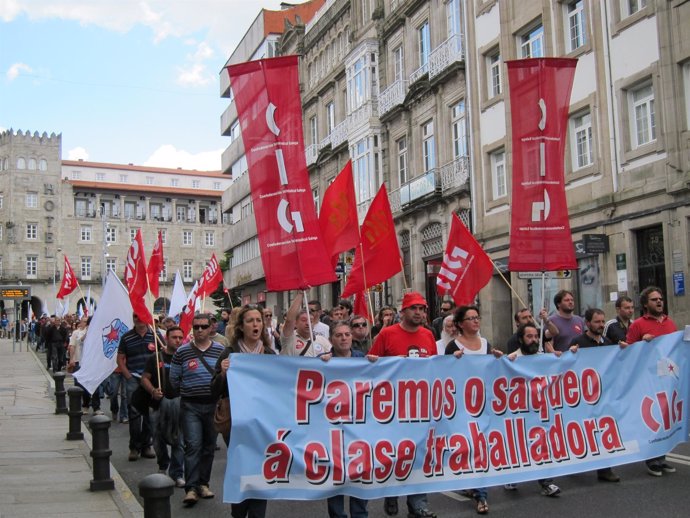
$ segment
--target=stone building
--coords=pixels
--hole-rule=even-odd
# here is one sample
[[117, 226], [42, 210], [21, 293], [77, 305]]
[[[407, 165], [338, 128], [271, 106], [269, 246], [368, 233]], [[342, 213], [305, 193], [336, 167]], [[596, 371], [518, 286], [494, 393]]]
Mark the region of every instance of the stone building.
[[[602, 307], [608, 315], [614, 315], [614, 300], [623, 293], [636, 298], [647, 284], [663, 287], [669, 312], [679, 325], [690, 321], [690, 304], [683, 285], [688, 272], [690, 229], [690, 35], [681, 28], [690, 26], [690, 2], [659, 0], [574, 0], [570, 1], [516, 0], [465, 1], [467, 17], [468, 81], [472, 168], [474, 181], [473, 206], [476, 236], [495, 260], [506, 265], [509, 252], [509, 224], [511, 204], [511, 168], [512, 156], [509, 90], [505, 61], [530, 57], [561, 56], [578, 58], [569, 111], [569, 132], [565, 160], [565, 183], [573, 242], [579, 267], [568, 279], [546, 281], [546, 301], [551, 308], [554, 292], [561, 288], [573, 290], [580, 315], [588, 307]], [[495, 343], [502, 344], [511, 333], [512, 314], [521, 304], [497, 275], [480, 296], [483, 309], [483, 328]], [[524, 302], [535, 307], [541, 306], [541, 279], [524, 279], [513, 271], [509, 281]], [[603, 247], [597, 250], [594, 239]]]
[[55, 294], [63, 271], [63, 256], [68, 258], [83, 290], [72, 293], [70, 308], [75, 312], [77, 302], [89, 293], [94, 302], [99, 302], [105, 272], [112, 269], [122, 280], [127, 252], [136, 231], [141, 229], [148, 260], [158, 233], [162, 232], [166, 262], [161, 278], [161, 296], [156, 302], [156, 310], [165, 308], [169, 304], [175, 272], [179, 270], [188, 289], [199, 276], [213, 253], [222, 258], [222, 224], [229, 217], [221, 212], [221, 197], [231, 180], [221, 173], [77, 161], [61, 160], [61, 136], [9, 130], [0, 135], [0, 283], [31, 285], [33, 313], [56, 312]]
[[[404, 288], [412, 288], [426, 293], [433, 307], [437, 306], [435, 280], [452, 211], [457, 212], [467, 220], [469, 216], [469, 164], [467, 153], [461, 2], [457, 0], [406, 1], [328, 0], [303, 24], [287, 21], [285, 30], [278, 40], [280, 54], [299, 54], [306, 158], [317, 211], [322, 193], [351, 157], [352, 161], [359, 215], [363, 218], [381, 183], [387, 184], [403, 256], [405, 277], [398, 275], [373, 293], [375, 307], [400, 301]], [[266, 301], [254, 221], [242, 227], [232, 226], [226, 233], [226, 249], [241, 252], [247, 236], [251, 236], [253, 268], [243, 258], [233, 261], [232, 284], [241, 286], [245, 301]], [[248, 179], [244, 176], [238, 179], [224, 196], [224, 208], [232, 207], [233, 216], [250, 205]], [[326, 307], [332, 305], [344, 287], [342, 281], [312, 289], [311, 297], [318, 297]], [[287, 296], [268, 293], [268, 303], [286, 307]], [[228, 62], [247, 60], [241, 43]], [[228, 94], [221, 78], [221, 95]], [[255, 30], [253, 25], [244, 40]]]

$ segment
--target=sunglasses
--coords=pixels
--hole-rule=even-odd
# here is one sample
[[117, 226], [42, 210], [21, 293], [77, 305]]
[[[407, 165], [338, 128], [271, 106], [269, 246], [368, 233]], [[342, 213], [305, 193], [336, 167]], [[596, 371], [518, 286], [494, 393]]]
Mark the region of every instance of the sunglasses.
[[205, 330], [209, 328], [211, 326], [208, 324], [204, 324], [206, 325], [194, 325], [192, 326], [193, 330]]
[[272, 317], [273, 315], [269, 313], [267, 313], [263, 315], [265, 316], [263, 317]]
[[367, 327], [367, 323], [355, 323], [350, 326], [353, 328], [365, 328]]

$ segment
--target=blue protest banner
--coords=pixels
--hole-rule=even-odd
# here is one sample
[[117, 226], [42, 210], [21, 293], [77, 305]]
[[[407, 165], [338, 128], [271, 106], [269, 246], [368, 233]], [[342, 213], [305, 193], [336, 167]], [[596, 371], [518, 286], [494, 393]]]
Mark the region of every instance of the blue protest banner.
[[396, 495], [465, 489], [547, 478], [639, 461], [665, 454], [688, 437], [687, 401], [690, 394], [690, 347], [679, 332], [622, 349], [611, 346], [565, 353], [559, 358], [549, 354], [515, 359], [487, 357], [382, 358], [372, 363], [364, 359], [333, 359], [327, 363], [317, 359], [276, 357], [233, 353], [228, 378], [232, 412], [232, 429], [224, 487], [224, 502], [238, 502], [248, 498], [283, 499], [322, 499], [339, 493], [369, 499]]

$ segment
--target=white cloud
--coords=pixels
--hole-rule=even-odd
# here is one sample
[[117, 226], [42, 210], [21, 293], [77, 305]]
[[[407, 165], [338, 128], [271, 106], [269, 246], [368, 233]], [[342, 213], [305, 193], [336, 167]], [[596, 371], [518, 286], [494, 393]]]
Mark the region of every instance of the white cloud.
[[13, 63], [6, 72], [6, 76], [9, 81], [13, 81], [20, 75], [22, 71], [28, 73], [32, 73], [33, 69], [29, 65], [22, 63]]
[[88, 153], [85, 148], [81, 147], [77, 147], [68, 151], [68, 160], [83, 160], [88, 161], [89, 157]]
[[196, 63], [198, 64], [193, 64], [188, 68], [178, 67], [178, 74], [176, 80], [177, 84], [184, 86], [203, 86], [211, 83], [216, 79], [213, 75], [209, 73], [205, 65]]
[[174, 146], [170, 144], [160, 146], [144, 163], [143, 166], [171, 168], [194, 169], [201, 171], [219, 171], [221, 167], [221, 155], [224, 149], [202, 152], [194, 154], [183, 150], [179, 150]]

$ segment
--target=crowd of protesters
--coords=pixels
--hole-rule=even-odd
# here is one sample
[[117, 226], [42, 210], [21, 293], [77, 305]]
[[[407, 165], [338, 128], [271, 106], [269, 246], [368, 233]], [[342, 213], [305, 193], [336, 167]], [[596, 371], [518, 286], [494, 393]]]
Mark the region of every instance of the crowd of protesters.
[[[441, 315], [432, 321], [427, 318], [428, 305], [422, 295], [414, 292], [404, 295], [400, 310], [389, 306], [380, 307], [371, 323], [369, 316], [353, 314], [349, 300], [342, 300], [331, 310], [324, 310], [318, 300], [305, 301], [299, 292], [279, 322], [270, 308], [249, 305], [221, 311], [219, 315], [195, 314], [191, 333], [187, 337], [173, 319], [160, 315], [153, 330], [133, 314], [134, 326], [120, 339], [116, 369], [91, 396], [84, 391], [83, 407], [101, 415], [100, 403], [104, 396], [109, 397], [112, 419], [129, 424], [129, 461], [155, 457], [159, 472], [168, 474], [184, 492], [183, 504], [192, 507], [202, 499], [214, 498], [210, 480], [218, 433], [213, 417], [219, 399], [228, 397], [226, 378], [231, 353], [286, 355], [329, 360], [333, 357], [367, 357], [371, 362], [382, 356], [427, 357], [442, 353], [460, 358], [475, 354], [490, 354], [513, 361], [536, 354], [576, 353], [581, 347], [616, 346], [624, 348], [637, 341], [648, 340], [677, 330], [674, 322], [665, 314], [662, 289], [648, 286], [639, 297], [641, 316], [634, 320], [634, 301], [625, 295], [616, 301], [616, 316], [607, 320], [603, 310], [589, 307], [583, 316], [576, 315], [574, 294], [564, 289], [554, 296], [555, 311], [550, 314], [542, 307], [536, 320], [529, 308], [520, 308], [514, 315], [516, 331], [506, 344], [493, 344], [481, 330], [481, 313], [476, 305], [456, 307], [450, 299], [441, 301]], [[25, 337], [47, 356], [47, 369], [78, 372], [90, 318], [70, 315], [63, 318], [44, 316], [27, 323]], [[254, 499], [232, 505], [232, 517], [264, 517], [268, 502]], [[426, 494], [407, 497], [408, 517], [425, 518], [437, 516], [428, 507]], [[647, 473], [657, 477], [676, 471], [663, 457], [647, 460]], [[475, 501], [475, 511], [480, 514], [488, 514], [488, 487], [464, 492]], [[329, 498], [326, 507], [330, 518], [346, 517], [344, 496]], [[368, 517], [367, 501], [351, 497], [349, 507], [352, 518]], [[562, 492], [552, 479], [537, 480], [543, 496], [554, 497]], [[598, 479], [603, 482], [621, 481], [610, 467], [596, 471]], [[398, 514], [398, 498], [385, 498], [384, 511], [389, 517]], [[516, 484], [507, 484], [504, 490], [517, 490]], [[223, 435], [226, 445], [231, 435]]]

